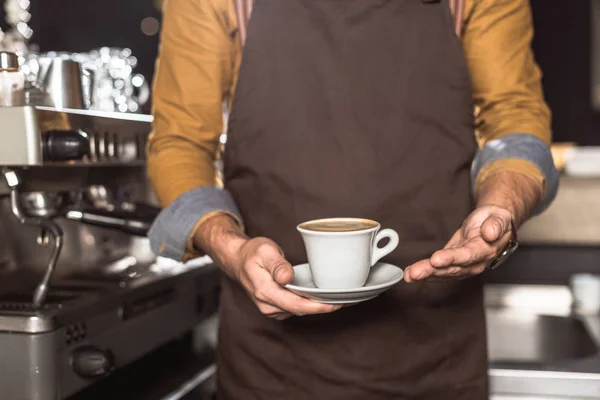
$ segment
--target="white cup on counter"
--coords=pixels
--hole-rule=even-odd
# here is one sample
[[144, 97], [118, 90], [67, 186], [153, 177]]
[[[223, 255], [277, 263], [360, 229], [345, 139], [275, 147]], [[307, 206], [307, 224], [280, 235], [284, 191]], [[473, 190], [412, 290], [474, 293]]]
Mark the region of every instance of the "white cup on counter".
[[575, 310], [585, 314], [596, 314], [600, 313], [600, 276], [591, 274], [576, 274], [570, 277], [570, 284], [573, 296]]

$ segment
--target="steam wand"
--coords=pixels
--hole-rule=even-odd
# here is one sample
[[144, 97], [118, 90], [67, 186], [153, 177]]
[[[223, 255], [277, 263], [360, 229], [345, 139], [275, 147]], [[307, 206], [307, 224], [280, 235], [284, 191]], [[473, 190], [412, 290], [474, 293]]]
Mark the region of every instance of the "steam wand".
[[41, 230], [38, 242], [44, 246], [48, 243], [48, 233], [54, 238], [54, 244], [48, 265], [42, 281], [38, 285], [35, 290], [33, 298], [33, 305], [37, 308], [42, 307], [46, 299], [49, 289], [50, 281], [54, 272], [63, 244], [63, 233], [61, 228], [53, 220], [49, 219], [33, 217], [27, 217], [22, 211], [19, 200], [19, 190], [20, 182], [16, 172], [9, 169], [3, 169], [3, 173], [6, 181], [10, 189], [10, 198], [12, 211], [22, 224], [36, 226], [42, 229]]

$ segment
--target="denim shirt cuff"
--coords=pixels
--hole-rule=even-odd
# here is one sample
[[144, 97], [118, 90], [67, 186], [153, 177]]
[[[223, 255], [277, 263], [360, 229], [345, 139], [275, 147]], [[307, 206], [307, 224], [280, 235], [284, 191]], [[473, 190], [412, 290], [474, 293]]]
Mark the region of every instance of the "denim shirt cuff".
[[227, 211], [242, 220], [240, 213], [231, 194], [222, 188], [211, 186], [204, 186], [188, 191], [182, 195], [170, 205], [162, 210], [154, 222], [149, 232], [149, 236], [151, 247], [154, 253], [160, 256], [180, 261], [184, 259], [188, 239], [197, 222], [206, 214], [217, 211]]
[[552, 202], [556, 196], [559, 185], [559, 173], [555, 166], [551, 152], [548, 146], [544, 141], [533, 135], [524, 133], [513, 133], [488, 142], [477, 154], [473, 162], [471, 173], [471, 179], [473, 186], [479, 173], [485, 166], [495, 161], [502, 159], [520, 159], [528, 161], [537, 166], [545, 178], [547, 187], [546, 193], [535, 211], [536, 215], [544, 211]]

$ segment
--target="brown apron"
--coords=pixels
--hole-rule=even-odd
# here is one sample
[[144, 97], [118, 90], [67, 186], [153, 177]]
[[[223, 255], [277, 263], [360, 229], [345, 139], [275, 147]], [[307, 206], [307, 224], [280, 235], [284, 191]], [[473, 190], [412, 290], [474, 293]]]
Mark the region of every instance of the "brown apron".
[[[244, 218], [249, 236], [267, 236], [280, 244], [291, 264], [307, 262], [304, 247], [295, 227], [299, 222], [322, 217], [363, 217], [380, 221], [383, 227], [395, 229], [401, 237], [400, 247], [385, 260], [403, 268], [442, 247], [471, 211], [469, 168], [476, 149], [473, 122], [473, 106], [469, 75], [459, 40], [455, 36], [448, 0], [435, 5], [415, 0], [255, 0], [229, 126], [228, 144], [225, 153], [225, 185], [234, 196]], [[219, 396], [227, 400], [354, 400], [412, 399], [433, 400], [487, 400], [487, 358], [481, 282], [479, 278], [459, 282], [400, 284], [375, 299], [328, 315], [293, 318], [280, 322], [264, 318], [238, 284], [226, 278], [223, 287], [218, 366]]]

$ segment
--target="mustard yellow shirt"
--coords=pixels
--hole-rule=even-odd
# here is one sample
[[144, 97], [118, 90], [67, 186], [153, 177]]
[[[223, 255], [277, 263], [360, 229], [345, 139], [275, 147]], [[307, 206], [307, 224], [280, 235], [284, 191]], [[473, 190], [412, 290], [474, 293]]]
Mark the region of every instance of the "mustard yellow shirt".
[[[160, 49], [153, 91], [154, 113], [154, 125], [148, 148], [148, 172], [161, 204], [166, 207], [186, 192], [202, 186], [219, 184], [215, 165], [220, 149], [220, 137], [224, 130], [223, 105], [230, 104], [235, 90], [241, 58], [241, 46], [237, 37], [237, 22], [232, 0], [166, 0], [163, 6], [164, 15]], [[475, 104], [476, 136], [480, 146], [505, 135], [517, 133], [526, 133], [537, 137], [547, 144], [551, 141], [550, 112], [544, 100], [541, 85], [541, 73], [535, 61], [531, 46], [533, 34], [532, 16], [528, 0], [466, 0], [461, 40], [471, 76]], [[504, 158], [486, 165], [477, 176], [476, 185], [498, 171], [513, 170], [527, 175], [545, 190], [546, 182], [544, 175], [534, 163], [518, 158]]]

